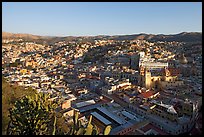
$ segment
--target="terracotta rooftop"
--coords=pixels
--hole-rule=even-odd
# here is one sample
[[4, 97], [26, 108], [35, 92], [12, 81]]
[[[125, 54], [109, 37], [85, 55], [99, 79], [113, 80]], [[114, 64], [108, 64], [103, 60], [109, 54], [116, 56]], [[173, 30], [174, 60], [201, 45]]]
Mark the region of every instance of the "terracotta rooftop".
[[153, 95], [155, 94], [151, 91], [147, 91], [149, 92], [144, 92], [139, 95], [138, 97], [143, 98], [148, 98], [152, 96]]
[[101, 78], [94, 76], [90, 75], [86, 75], [86, 78], [93, 79], [98, 79], [99, 80]]

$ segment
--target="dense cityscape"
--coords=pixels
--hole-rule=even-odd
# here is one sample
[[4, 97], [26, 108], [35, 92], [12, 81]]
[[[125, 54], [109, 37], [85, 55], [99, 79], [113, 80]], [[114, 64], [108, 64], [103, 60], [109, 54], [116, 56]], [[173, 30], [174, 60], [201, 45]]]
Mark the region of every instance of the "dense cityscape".
[[198, 135], [202, 135], [202, 37], [202, 2], [194, 2], [2, 2], [2, 135], [101, 135]]
[[[7, 83], [11, 85], [16, 85], [27, 89], [31, 87], [38, 93], [48, 94], [50, 102], [59, 102], [54, 112], [61, 113], [64, 118], [64, 123], [71, 123], [75, 122], [76, 115], [82, 127], [86, 128], [90, 124], [97, 126], [97, 135], [107, 134], [103, 131], [110, 127], [109, 135], [177, 135], [182, 134], [195, 135], [202, 134], [202, 41], [195, 42], [177, 41], [147, 40], [142, 38], [136, 39], [127, 39], [119, 40], [110, 37], [102, 36], [96, 38], [78, 37], [68, 40], [61, 40], [50, 42], [45, 40], [41, 43], [34, 40], [25, 40], [25, 37], [20, 38], [16, 37], [3, 37], [8, 33], [3, 33], [2, 48], [2, 74]], [[179, 35], [186, 35], [189, 33], [182, 33]], [[77, 134], [83, 134], [78, 131]]]

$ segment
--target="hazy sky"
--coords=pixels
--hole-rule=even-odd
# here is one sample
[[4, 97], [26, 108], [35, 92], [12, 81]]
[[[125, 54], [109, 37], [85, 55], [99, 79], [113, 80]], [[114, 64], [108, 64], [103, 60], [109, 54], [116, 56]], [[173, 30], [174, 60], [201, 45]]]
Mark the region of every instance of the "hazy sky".
[[182, 32], [202, 32], [202, 2], [3, 2], [2, 7], [2, 30], [7, 32], [18, 33], [27, 33], [39, 35], [60, 36], [70, 36], [105, 35], [132, 34], [144, 33], [153, 34], [174, 34]]

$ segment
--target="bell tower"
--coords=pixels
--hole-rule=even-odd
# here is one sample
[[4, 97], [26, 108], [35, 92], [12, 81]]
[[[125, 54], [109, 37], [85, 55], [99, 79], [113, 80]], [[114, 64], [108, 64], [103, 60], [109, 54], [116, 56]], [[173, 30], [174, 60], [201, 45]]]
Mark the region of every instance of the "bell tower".
[[146, 68], [145, 71], [145, 86], [147, 89], [151, 88], [151, 74], [150, 70]]

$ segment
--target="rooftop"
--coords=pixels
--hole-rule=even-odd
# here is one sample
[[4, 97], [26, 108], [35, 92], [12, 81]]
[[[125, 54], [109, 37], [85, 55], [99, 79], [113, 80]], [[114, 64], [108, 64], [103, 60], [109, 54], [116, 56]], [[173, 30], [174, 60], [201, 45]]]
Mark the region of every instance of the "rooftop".
[[93, 115], [95, 117], [99, 120], [106, 125], [110, 125], [111, 123], [111, 122], [96, 112], [92, 112], [91, 115]]
[[91, 100], [84, 101], [82, 102], [76, 103], [76, 107], [79, 108], [85, 106], [91, 105], [96, 103], [93, 99]]
[[112, 113], [107, 110], [107, 109], [102, 107], [98, 107], [97, 109], [105, 114], [111, 118], [115, 121], [120, 124], [123, 124], [127, 121], [123, 120]]
[[141, 130], [144, 132], [147, 132], [152, 129], [156, 131], [159, 135], [167, 135], [169, 134], [156, 127], [150, 123], [149, 124], [145, 126], [140, 129]]

